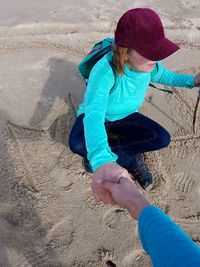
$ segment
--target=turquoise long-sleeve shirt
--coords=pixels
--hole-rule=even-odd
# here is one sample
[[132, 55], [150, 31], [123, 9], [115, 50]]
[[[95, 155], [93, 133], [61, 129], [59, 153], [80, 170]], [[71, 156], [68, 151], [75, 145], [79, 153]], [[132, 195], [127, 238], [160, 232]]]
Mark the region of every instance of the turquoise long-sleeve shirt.
[[109, 147], [107, 133], [104, 125], [105, 121], [115, 121], [123, 118], [137, 111], [141, 106], [144, 100], [147, 89], [150, 82], [154, 82], [167, 85], [184, 87], [189, 88], [194, 88], [194, 77], [190, 75], [176, 73], [164, 68], [161, 62], [157, 62], [159, 68], [157, 72], [154, 70], [151, 72], [140, 72], [129, 69], [127, 65], [125, 65], [125, 73], [123, 76], [119, 75], [114, 76], [113, 70], [110, 63], [114, 53], [111, 51], [98, 61], [93, 68], [90, 74], [87, 87], [83, 97], [83, 101], [79, 106], [77, 113], [78, 116], [83, 113], [85, 114], [83, 122], [87, 153], [87, 156], [94, 171], [103, 164], [110, 162], [116, 162], [118, 156], [112, 152], [111, 148]]
[[138, 228], [141, 242], [144, 249], [151, 258], [152, 263], [154, 267], [200, 267], [200, 247], [196, 245], [186, 233], [176, 224], [162, 211], [158, 207], [150, 206], [143, 209], [139, 217], [138, 224]]

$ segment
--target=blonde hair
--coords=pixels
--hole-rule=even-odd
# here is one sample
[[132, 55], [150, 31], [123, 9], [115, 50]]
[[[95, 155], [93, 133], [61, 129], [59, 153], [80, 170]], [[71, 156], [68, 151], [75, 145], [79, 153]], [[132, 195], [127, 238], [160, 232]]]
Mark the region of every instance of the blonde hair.
[[124, 75], [124, 66], [127, 60], [127, 54], [130, 49], [121, 47], [115, 44], [115, 45], [112, 46], [112, 49], [114, 54], [113, 58], [113, 62], [116, 72], [122, 75]]

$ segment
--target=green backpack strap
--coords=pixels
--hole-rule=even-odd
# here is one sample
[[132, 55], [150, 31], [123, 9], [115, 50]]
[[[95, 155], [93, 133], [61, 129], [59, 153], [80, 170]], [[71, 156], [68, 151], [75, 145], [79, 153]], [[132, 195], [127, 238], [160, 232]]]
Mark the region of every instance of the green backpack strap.
[[150, 82], [149, 86], [156, 89], [164, 92], [167, 93], [173, 94], [173, 91], [172, 90], [162, 89], [157, 87], [151, 83]]

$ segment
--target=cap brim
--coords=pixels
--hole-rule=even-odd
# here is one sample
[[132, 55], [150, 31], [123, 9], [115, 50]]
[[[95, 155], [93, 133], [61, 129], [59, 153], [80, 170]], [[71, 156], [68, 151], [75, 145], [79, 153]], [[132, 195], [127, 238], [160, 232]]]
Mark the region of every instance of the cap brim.
[[161, 41], [157, 41], [152, 47], [152, 43], [151, 45], [145, 44], [142, 46], [141, 44], [139, 49], [134, 49], [144, 57], [150, 60], [155, 61], [164, 60], [162, 59], [166, 58], [180, 49], [180, 47], [168, 39], [167, 38], [163, 38]]

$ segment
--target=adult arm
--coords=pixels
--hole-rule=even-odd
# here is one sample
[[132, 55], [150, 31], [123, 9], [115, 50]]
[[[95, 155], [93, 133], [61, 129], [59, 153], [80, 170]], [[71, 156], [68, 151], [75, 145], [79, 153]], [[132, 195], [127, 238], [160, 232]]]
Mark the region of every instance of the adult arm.
[[103, 182], [105, 188], [110, 191], [112, 197], [116, 203], [128, 209], [129, 213], [134, 219], [138, 220], [138, 224], [140, 239], [143, 247], [150, 257], [154, 267], [200, 267], [200, 249], [182, 229], [176, 224], [162, 211], [158, 208], [150, 205], [148, 201], [137, 188], [134, 182], [122, 177], [117, 184], [107, 180]]
[[191, 267], [200, 267], [200, 249], [184, 231], [176, 224], [162, 211], [158, 208], [153, 206], [148, 206], [143, 209], [139, 217], [138, 226], [139, 224], [139, 232], [140, 238], [142, 245], [145, 250], [150, 256], [154, 267]]

